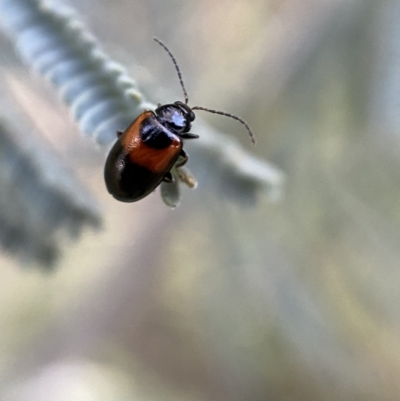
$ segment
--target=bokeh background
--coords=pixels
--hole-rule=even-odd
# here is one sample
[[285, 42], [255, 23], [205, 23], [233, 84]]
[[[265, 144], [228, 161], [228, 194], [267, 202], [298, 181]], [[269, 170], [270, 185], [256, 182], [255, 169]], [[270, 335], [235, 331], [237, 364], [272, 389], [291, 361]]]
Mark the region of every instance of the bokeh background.
[[[180, 63], [192, 104], [226, 110], [246, 118], [257, 135], [257, 146], [252, 148], [242, 126], [227, 119], [205, 114], [204, 120], [235, 137], [256, 155], [277, 165], [286, 175], [285, 193], [279, 202], [273, 202], [261, 191], [255, 205], [245, 205], [224, 190], [223, 175], [198, 158], [189, 166], [202, 184], [194, 191], [183, 189], [181, 206], [173, 211], [165, 206], [157, 192], [134, 204], [120, 204], [111, 198], [103, 185], [104, 148], [81, 136], [67, 109], [45, 79], [33, 74], [19, 61], [9, 40], [1, 35], [1, 115], [25, 127], [26, 140], [19, 144], [35, 152], [49, 152], [61, 166], [52, 179], [63, 181], [74, 177], [65, 194], [83, 193], [79, 204], [89, 205], [92, 214], [73, 208], [71, 230], [83, 229], [77, 242], [58, 234], [59, 226], [53, 227], [57, 213], [40, 190], [26, 193], [26, 199], [43, 205], [42, 214], [51, 209], [48, 227], [42, 227], [33, 237], [45, 243], [51, 236], [61, 249], [53, 272], [43, 270], [38, 256], [33, 263], [12, 241], [23, 241], [19, 233], [8, 231], [9, 244], [0, 254], [0, 398], [7, 401], [216, 400], [248, 401], [281, 400], [400, 400], [400, 30], [400, 0], [205, 0], [201, 1], [119, 0], [70, 0], [108, 54], [127, 68], [151, 101], [163, 103], [182, 98], [171, 60], [151, 39], [155, 35], [167, 43]], [[1, 187], [2, 203], [13, 204], [12, 192]], [[44, 261], [54, 246], [46, 244]], [[26, 176], [30, 166], [22, 167], [19, 174]], [[214, 185], [206, 186], [213, 175]], [[28, 247], [33, 238], [24, 238]], [[83, 218], [90, 223], [81, 227]]]

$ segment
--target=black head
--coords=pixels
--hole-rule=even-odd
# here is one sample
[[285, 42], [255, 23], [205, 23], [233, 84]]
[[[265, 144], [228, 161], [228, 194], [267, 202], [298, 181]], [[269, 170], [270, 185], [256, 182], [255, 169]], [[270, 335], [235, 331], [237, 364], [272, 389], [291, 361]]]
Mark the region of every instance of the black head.
[[[187, 104], [189, 100], [184, 84], [179, 66], [178, 65], [174, 56], [164, 43], [156, 38], [153, 39], [164, 48], [171, 58], [175, 67], [185, 99], [185, 103], [178, 101], [172, 104], [163, 105], [158, 107], [155, 111], [158, 119], [161, 123], [179, 134], [189, 133], [191, 127], [191, 123], [195, 118], [194, 110], [201, 110], [225, 116], [234, 119], [244, 125], [254, 145], [255, 143], [255, 139], [252, 131], [248, 124], [241, 118], [232, 114], [221, 111], [210, 109], [203, 107], [197, 106], [190, 108]], [[182, 135], [183, 139], [195, 138], [199, 136], [193, 134]]]
[[195, 115], [191, 108], [187, 105], [179, 101], [178, 101], [173, 104], [170, 104], [159, 106], [155, 111], [157, 118], [162, 124], [178, 134], [185, 133], [189, 132], [191, 128], [191, 122], [195, 119]]

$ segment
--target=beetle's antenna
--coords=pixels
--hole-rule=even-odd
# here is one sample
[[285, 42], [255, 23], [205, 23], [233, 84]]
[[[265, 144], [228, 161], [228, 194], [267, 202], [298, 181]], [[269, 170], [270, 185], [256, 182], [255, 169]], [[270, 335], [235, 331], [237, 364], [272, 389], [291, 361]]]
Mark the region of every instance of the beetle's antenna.
[[238, 121], [243, 124], [246, 128], [253, 144], [255, 144], [255, 138], [253, 133], [249, 125], [241, 118], [235, 115], [233, 115], [229, 113], [224, 112], [206, 108], [198, 106], [194, 106], [196, 107], [192, 107], [192, 110], [201, 110], [208, 111], [208, 112], [221, 115], [226, 116]]
[[158, 39], [154, 37], [153, 39], [162, 47], [163, 47], [166, 52], [168, 53], [172, 60], [174, 64], [180, 83], [181, 86], [183, 91], [185, 100], [185, 104], [188, 104], [188, 99], [189, 101], [188, 95], [185, 88], [180, 69], [175, 58], [171, 52], [165, 44]]

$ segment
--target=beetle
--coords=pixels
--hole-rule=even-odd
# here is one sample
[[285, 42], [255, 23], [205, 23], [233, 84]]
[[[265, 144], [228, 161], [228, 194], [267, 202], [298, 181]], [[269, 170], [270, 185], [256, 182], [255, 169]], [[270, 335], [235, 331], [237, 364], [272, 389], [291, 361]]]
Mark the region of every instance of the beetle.
[[175, 58], [166, 45], [156, 38], [153, 39], [168, 53], [175, 67], [185, 99], [185, 103], [178, 101], [170, 104], [160, 105], [153, 111], [148, 110], [143, 112], [122, 132], [117, 131], [117, 140], [110, 151], [105, 164], [104, 177], [108, 192], [116, 199], [123, 202], [134, 202], [142, 199], [156, 189], [161, 182], [175, 182], [170, 170], [173, 166], [180, 167], [187, 163], [189, 157], [183, 148], [183, 140], [199, 138], [199, 136], [190, 132], [191, 124], [195, 119], [194, 110], [202, 110], [232, 118], [242, 123], [246, 128], [254, 145], [254, 136], [248, 124], [242, 119], [232, 114], [197, 106], [190, 108], [188, 104], [188, 97], [179, 67]]

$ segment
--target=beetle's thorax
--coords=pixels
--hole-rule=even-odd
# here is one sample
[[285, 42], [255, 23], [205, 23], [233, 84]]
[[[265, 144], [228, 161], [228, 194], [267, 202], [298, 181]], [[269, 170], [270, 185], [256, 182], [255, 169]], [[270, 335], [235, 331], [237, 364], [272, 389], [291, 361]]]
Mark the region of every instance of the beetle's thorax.
[[191, 127], [191, 123], [195, 117], [190, 107], [185, 104], [181, 102], [174, 102], [176, 103], [159, 106], [155, 111], [156, 116], [160, 123], [177, 133], [188, 133]]

